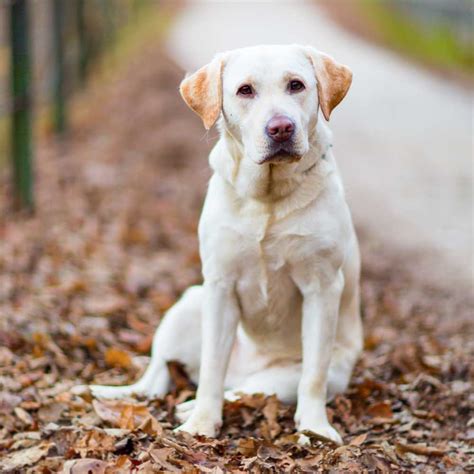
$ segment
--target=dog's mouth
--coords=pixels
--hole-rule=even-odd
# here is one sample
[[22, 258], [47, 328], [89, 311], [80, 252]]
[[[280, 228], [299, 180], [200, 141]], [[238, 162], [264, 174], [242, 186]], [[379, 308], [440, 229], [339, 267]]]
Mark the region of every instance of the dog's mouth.
[[258, 162], [261, 164], [269, 164], [290, 163], [295, 162], [300, 160], [302, 156], [282, 148], [273, 153], [268, 155]]

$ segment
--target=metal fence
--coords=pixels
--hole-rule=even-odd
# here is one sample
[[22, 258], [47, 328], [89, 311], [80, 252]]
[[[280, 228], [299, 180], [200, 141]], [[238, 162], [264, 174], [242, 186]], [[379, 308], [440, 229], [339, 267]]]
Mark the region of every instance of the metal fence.
[[34, 143], [32, 129], [37, 119], [39, 109], [46, 110], [50, 117], [54, 132], [59, 135], [64, 134], [68, 127], [68, 98], [86, 82], [91, 68], [104, 51], [112, 46], [120, 29], [131, 22], [139, 10], [149, 0], [0, 0], [0, 153], [7, 156], [12, 165], [14, 200], [15, 207], [32, 210], [34, 205], [32, 161], [34, 154]]

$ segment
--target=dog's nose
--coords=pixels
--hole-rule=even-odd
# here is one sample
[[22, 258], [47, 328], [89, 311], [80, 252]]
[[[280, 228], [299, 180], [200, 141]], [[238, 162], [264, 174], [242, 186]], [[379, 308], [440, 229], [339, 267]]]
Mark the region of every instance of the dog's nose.
[[290, 139], [294, 133], [295, 125], [293, 121], [287, 117], [282, 115], [275, 115], [267, 124], [266, 129], [266, 133], [270, 138], [276, 142], [281, 143], [286, 141]]

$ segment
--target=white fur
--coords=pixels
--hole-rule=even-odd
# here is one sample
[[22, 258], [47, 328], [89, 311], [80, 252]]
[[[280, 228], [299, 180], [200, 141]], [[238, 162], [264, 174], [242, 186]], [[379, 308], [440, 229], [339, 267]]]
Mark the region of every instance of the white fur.
[[[359, 309], [359, 249], [338, 170], [331, 150], [332, 136], [318, 114], [318, 99], [314, 71], [302, 47], [294, 46], [265, 46], [227, 52], [223, 78], [223, 112], [219, 124], [221, 135], [209, 158], [213, 171], [199, 226], [200, 251], [203, 265], [204, 284], [188, 290], [164, 318], [155, 335], [151, 363], [141, 380], [129, 387], [91, 386], [95, 396], [115, 398], [139, 393], [151, 397], [164, 395], [170, 385], [165, 361], [175, 359], [185, 364], [193, 380], [199, 383], [196, 400], [179, 408], [176, 415], [185, 423], [178, 429], [215, 437], [221, 424], [224, 387], [229, 390], [225, 397], [235, 397], [238, 392], [276, 394], [285, 402], [297, 402], [295, 421], [299, 430], [309, 430], [341, 443], [341, 437], [328, 422], [325, 406], [327, 398], [346, 389], [354, 365], [362, 347], [362, 330]], [[302, 157], [298, 162], [277, 164], [258, 164], [269, 148], [264, 132], [266, 122], [276, 113], [288, 115], [296, 124], [295, 147]], [[300, 94], [289, 95], [284, 87], [289, 77], [301, 78], [307, 87]], [[253, 83], [258, 93], [254, 99], [243, 99], [234, 93], [241, 83]]]

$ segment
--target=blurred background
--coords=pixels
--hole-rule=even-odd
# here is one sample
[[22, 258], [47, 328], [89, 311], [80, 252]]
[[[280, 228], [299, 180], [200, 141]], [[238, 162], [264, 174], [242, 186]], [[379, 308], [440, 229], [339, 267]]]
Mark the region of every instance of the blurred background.
[[[114, 54], [124, 54], [115, 51], [117, 35], [128, 36], [135, 30], [144, 28], [144, 18], [138, 18], [151, 2], [147, 0], [52, 0], [40, 1], [32, 0], [18, 1], [2, 0], [0, 7], [0, 162], [4, 167], [15, 152], [14, 146], [21, 146], [15, 142], [15, 127], [11, 126], [17, 112], [20, 127], [42, 133], [63, 133], [67, 128], [67, 103], [74, 93], [83, 88], [89, 76]], [[33, 201], [32, 192], [24, 188], [16, 198], [21, 200], [20, 205], [31, 205]], [[28, 140], [31, 133], [22, 131], [18, 142]], [[29, 116], [27, 125], [22, 123], [21, 116]], [[18, 175], [17, 180], [20, 187], [22, 183]], [[28, 160], [27, 156], [18, 158]], [[25, 145], [28, 149], [34, 145]]]
[[[39, 456], [45, 472], [59, 472], [66, 457], [85, 455], [125, 463], [120, 453], [133, 451], [135, 466], [145, 461], [149, 448], [147, 437], [124, 438], [104, 441], [94, 428], [106, 426], [89, 398], [74, 397], [68, 390], [79, 383], [120, 384], [133, 382], [146, 364], [157, 321], [189, 285], [202, 282], [196, 228], [210, 173], [206, 158], [217, 137], [216, 129], [206, 134], [200, 121], [179, 98], [178, 87], [183, 76], [208, 62], [217, 51], [263, 43], [299, 43], [312, 45], [350, 66], [355, 76], [348, 96], [330, 117], [335, 156], [341, 170], [362, 249], [362, 309], [365, 331], [365, 348], [349, 391], [329, 405], [336, 427], [355, 444], [336, 459], [330, 446], [316, 453], [295, 448], [295, 463], [303, 469], [353, 471], [355, 465], [366, 471], [413, 469], [445, 472], [468, 465], [472, 424], [467, 394], [472, 393], [473, 324], [473, 0], [190, 1], [168, 0], [0, 0], [0, 427], [0, 469], [24, 472], [24, 459]], [[261, 404], [251, 402], [237, 432], [225, 423], [222, 456], [236, 456], [224, 466], [242, 466], [257, 453], [249, 447], [247, 437], [265, 437]], [[176, 370], [171, 372], [178, 388], [163, 403], [154, 400], [136, 413], [148, 410], [169, 430], [173, 405], [194, 393]], [[278, 414], [282, 437], [293, 433], [292, 408]], [[173, 443], [165, 450], [179, 469], [191, 469]], [[12, 439], [34, 429], [42, 434], [26, 440], [35, 452], [21, 458], [23, 438]], [[58, 447], [48, 457], [35, 443], [51, 438]], [[187, 450], [201, 462], [205, 446], [188, 444]], [[371, 438], [361, 458], [358, 449], [367, 433]], [[207, 466], [215, 466], [212, 447]]]
[[[336, 134], [336, 150], [358, 223], [377, 237], [374, 242], [388, 242], [406, 250], [424, 249], [430, 278], [433, 264], [440, 261], [443, 272], [449, 271], [449, 281], [465, 280], [472, 276], [472, 162], [473, 1], [469, 0], [371, 0], [243, 2], [161, 2], [157, 0], [15, 0], [3, 0], [0, 9], [0, 167], [9, 168], [13, 181], [13, 200], [17, 207], [32, 208], [34, 201], [34, 157], [38, 138], [67, 133], [72, 98], [86, 86], [88, 79], [98, 71], [113, 70], [113, 62], [127, 61], [132, 54], [130, 44], [142, 42], [152, 29], [164, 35], [163, 43], [172, 59], [184, 70], [191, 70], [207, 62], [216, 51], [254, 44], [296, 42], [312, 44], [349, 65], [354, 70], [355, 78], [350, 97], [335, 116], [332, 126]], [[422, 262], [419, 271], [427, 272]]]

